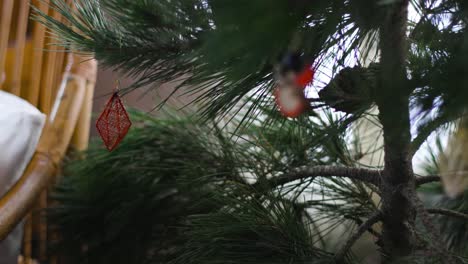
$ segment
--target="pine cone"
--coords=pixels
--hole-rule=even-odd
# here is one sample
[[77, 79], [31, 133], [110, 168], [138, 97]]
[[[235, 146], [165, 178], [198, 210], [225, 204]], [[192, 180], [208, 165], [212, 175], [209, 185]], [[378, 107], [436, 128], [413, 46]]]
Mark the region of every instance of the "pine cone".
[[363, 110], [371, 106], [373, 102], [371, 95], [376, 86], [377, 74], [377, 65], [373, 64], [369, 68], [355, 67], [351, 68], [347, 67], [340, 71], [330, 82], [330, 83], [319, 92], [319, 97], [324, 103], [337, 110], [347, 113], [353, 113], [359, 110]]

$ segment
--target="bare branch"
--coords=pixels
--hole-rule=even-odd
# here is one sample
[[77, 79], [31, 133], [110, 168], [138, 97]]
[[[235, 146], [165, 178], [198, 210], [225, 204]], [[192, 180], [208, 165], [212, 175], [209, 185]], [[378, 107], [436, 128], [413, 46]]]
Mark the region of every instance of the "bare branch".
[[359, 226], [357, 232], [350, 237], [348, 239], [342, 247], [335, 255], [335, 261], [339, 263], [344, 258], [346, 254], [357, 240], [363, 235], [366, 231], [371, 230], [373, 225], [378, 222], [382, 219], [382, 216], [380, 211], [373, 213], [364, 223], [363, 223]]
[[427, 176], [416, 178], [416, 187], [420, 186], [421, 185], [433, 182], [439, 182], [441, 180], [440, 176], [434, 175], [430, 175], [432, 176]]
[[439, 208], [430, 208], [426, 209], [426, 211], [431, 214], [436, 214], [449, 216], [456, 217], [464, 219], [468, 221], [468, 214], [465, 214], [460, 212], [447, 209]]
[[[297, 180], [309, 178], [322, 177], [338, 177], [347, 178], [351, 179], [358, 180], [376, 185], [380, 185], [380, 180], [381, 170], [374, 170], [362, 168], [349, 167], [341, 166], [315, 166], [296, 170], [292, 172], [281, 175], [281, 176], [272, 178], [268, 180], [267, 185], [272, 188], [286, 184]], [[260, 187], [266, 183], [262, 182], [258, 182], [254, 184], [254, 187]]]

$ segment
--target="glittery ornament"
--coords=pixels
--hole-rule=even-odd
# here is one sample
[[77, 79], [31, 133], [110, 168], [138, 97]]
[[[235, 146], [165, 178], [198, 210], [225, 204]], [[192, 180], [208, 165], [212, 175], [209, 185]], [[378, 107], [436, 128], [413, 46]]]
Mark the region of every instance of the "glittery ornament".
[[315, 71], [312, 65], [308, 65], [310, 66], [305, 67], [302, 71], [297, 74], [295, 81], [296, 85], [300, 86], [301, 87], [305, 87], [312, 82], [314, 77]]
[[295, 86], [287, 85], [282, 86], [278, 84], [274, 90], [275, 102], [283, 116], [293, 118], [300, 116], [303, 112], [307, 110], [308, 105], [307, 100], [304, 94], [304, 91]]

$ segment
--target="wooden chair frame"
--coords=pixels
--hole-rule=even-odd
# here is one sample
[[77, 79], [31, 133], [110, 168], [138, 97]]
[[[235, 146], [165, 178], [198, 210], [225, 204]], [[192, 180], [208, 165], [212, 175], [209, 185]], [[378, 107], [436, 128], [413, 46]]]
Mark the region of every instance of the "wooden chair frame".
[[[0, 0], [0, 89], [22, 97], [34, 105], [47, 116], [46, 124], [41, 136], [35, 153], [21, 178], [0, 200], [0, 242], [20, 223], [26, 218], [23, 251], [25, 263], [31, 263], [32, 257], [32, 244], [33, 228], [39, 225], [39, 230], [34, 231], [39, 234], [38, 256], [39, 260], [53, 262], [49, 257], [47, 251], [47, 238], [48, 234], [47, 225], [42, 218], [34, 217], [31, 212], [36, 208], [41, 209], [47, 207], [47, 189], [54, 181], [54, 177], [63, 157], [70, 145], [80, 150], [86, 149], [88, 143], [92, 106], [92, 100], [97, 70], [96, 61], [66, 53], [61, 47], [54, 47], [60, 52], [47, 52], [51, 47], [51, 36], [44, 26], [39, 23], [29, 20], [30, 10], [30, 0]], [[32, 4], [41, 10], [57, 19], [61, 19], [60, 14], [49, 6], [50, 0], [32, 0]], [[70, 5], [74, 2], [67, 0]], [[3, 75], [7, 77], [2, 81]]]

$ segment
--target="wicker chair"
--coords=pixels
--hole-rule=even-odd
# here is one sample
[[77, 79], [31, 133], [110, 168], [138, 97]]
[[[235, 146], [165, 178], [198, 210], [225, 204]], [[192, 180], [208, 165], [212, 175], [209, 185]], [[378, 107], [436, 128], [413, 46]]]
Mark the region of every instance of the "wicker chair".
[[[97, 68], [95, 61], [72, 55], [60, 48], [49, 45], [51, 41], [49, 34], [43, 26], [29, 19], [30, 13], [29, 0], [0, 0], [0, 89], [24, 98], [47, 115], [47, 121], [35, 153], [21, 178], [0, 200], [0, 241], [4, 239], [18, 223], [25, 220], [23, 248], [19, 263], [33, 263], [34, 261], [56, 263], [56, 259], [47, 253], [47, 242], [55, 235], [48, 230], [46, 220], [38, 212], [47, 207], [47, 189], [53, 183], [62, 159], [71, 144], [78, 149], [85, 149], [88, 143], [93, 92]], [[32, 4], [49, 14], [60, 19], [60, 14], [49, 7], [48, 0], [33, 0]], [[49, 52], [45, 49], [55, 49], [59, 52]]]

